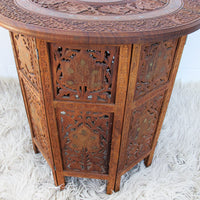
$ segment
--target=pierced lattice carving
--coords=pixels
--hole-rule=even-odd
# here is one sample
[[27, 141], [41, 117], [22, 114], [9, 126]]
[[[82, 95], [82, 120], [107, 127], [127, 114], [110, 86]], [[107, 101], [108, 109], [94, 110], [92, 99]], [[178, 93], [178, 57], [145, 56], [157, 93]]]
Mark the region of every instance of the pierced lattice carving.
[[69, 48], [65, 46], [60, 46], [56, 44], [51, 44], [51, 56], [53, 77], [54, 87], [54, 95], [56, 99], [65, 100], [89, 101], [92, 102], [113, 102], [115, 95], [115, 84], [116, 74], [118, 62], [118, 47], [106, 47], [99, 49], [98, 48], [90, 49], [83, 48], [75, 49]]
[[57, 119], [59, 124], [60, 134], [60, 140], [62, 152], [64, 170], [87, 171], [104, 174], [108, 174], [108, 166], [110, 150], [111, 136], [111, 130], [113, 117], [112, 114], [93, 112], [87, 111], [89, 112], [67, 110], [63, 109], [63, 110], [59, 109], [57, 112]]
[[51, 9], [62, 12], [70, 13], [71, 14], [92, 15], [123, 15], [128, 15], [147, 12], [148, 11], [150, 11], [161, 8], [167, 4], [169, 0], [146, 0], [140, 1], [142, 0], [130, 1], [132, 0], [117, 1], [116, 3], [112, 1], [112, 4], [108, 4], [110, 3], [109, 1], [105, 2], [96, 1], [92, 2], [71, 1], [55, 0], [30, 0], [34, 3], [41, 7]]
[[50, 154], [51, 152], [49, 140], [48, 133], [47, 125], [45, 116], [44, 107], [40, 99], [41, 98], [38, 98], [30, 88], [28, 85], [28, 83], [25, 83], [24, 86], [29, 111], [31, 123], [32, 125], [34, 136], [42, 148], [42, 153], [46, 155], [46, 157], [50, 159]]
[[38, 91], [40, 87], [39, 80], [39, 68], [37, 56], [36, 45], [35, 38], [22, 35], [23, 34], [14, 34], [13, 32], [13, 36], [16, 49], [18, 63], [19, 65], [19, 70], [22, 71], [22, 72], [33, 85]]
[[146, 153], [150, 151], [155, 131], [156, 131], [157, 124], [159, 117], [163, 100], [164, 95], [159, 95], [143, 105], [133, 110], [131, 120], [128, 137], [127, 153], [127, 157], [125, 165], [127, 167], [141, 157]]
[[177, 39], [173, 40], [170, 40], [161, 42], [153, 43], [146, 45], [146, 44], [142, 46], [142, 50], [139, 67], [137, 81], [136, 85], [135, 98], [142, 96], [148, 92], [166, 83], [169, 79], [170, 73], [172, 66], [177, 43]]

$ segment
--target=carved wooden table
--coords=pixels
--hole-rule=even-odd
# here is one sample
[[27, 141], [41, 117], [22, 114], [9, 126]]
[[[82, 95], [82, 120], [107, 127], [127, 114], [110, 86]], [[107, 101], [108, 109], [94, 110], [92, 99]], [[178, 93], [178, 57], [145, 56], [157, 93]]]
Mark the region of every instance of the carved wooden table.
[[154, 152], [174, 83], [175, 78], [187, 34], [200, 28], [200, 0], [75, 0], [0, 0], [0, 24], [10, 30], [11, 38], [21, 87], [32, 134], [34, 152], [40, 151], [48, 162], [53, 172], [55, 184], [65, 186], [65, 176], [72, 176], [103, 179], [108, 180], [107, 193], [119, 190], [121, 176], [144, 158], [147, 167], [151, 164]]

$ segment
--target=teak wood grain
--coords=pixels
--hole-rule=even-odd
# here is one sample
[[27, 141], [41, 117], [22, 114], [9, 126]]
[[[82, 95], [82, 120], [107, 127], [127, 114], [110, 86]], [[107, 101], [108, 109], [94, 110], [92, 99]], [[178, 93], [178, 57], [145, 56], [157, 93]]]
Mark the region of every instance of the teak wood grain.
[[151, 164], [171, 94], [187, 35], [200, 27], [200, 0], [165, 0], [161, 1], [145, 0], [101, 0], [86, 1], [78, 0], [63, 1], [51, 0], [0, 0], [0, 24], [9, 30], [20, 84], [30, 128], [35, 153], [41, 152], [51, 168], [54, 176], [55, 185], [64, 190], [66, 182], [64, 177], [69, 176], [102, 179], [107, 181], [107, 194], [118, 191], [120, 187], [121, 176], [144, 159], [147, 167]]

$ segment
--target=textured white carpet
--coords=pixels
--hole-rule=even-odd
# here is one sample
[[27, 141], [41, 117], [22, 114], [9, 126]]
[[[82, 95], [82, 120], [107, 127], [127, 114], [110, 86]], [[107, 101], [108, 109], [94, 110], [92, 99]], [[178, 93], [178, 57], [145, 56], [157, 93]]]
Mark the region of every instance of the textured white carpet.
[[54, 185], [53, 179], [51, 171], [46, 162], [40, 154], [35, 155], [32, 148], [31, 137], [19, 86], [18, 81], [14, 80], [4, 80], [0, 79], [0, 200], [101, 200], [186, 200], [200, 200], [200, 83], [182, 85], [181, 83], [176, 83], [158, 143], [152, 165], [148, 168], [145, 168], [143, 162], [139, 164], [133, 169], [122, 177], [121, 188], [120, 192], [109, 195], [105, 194], [106, 185], [104, 181], [100, 180], [75, 178], [68, 177], [68, 184], [64, 190], [60, 192]]

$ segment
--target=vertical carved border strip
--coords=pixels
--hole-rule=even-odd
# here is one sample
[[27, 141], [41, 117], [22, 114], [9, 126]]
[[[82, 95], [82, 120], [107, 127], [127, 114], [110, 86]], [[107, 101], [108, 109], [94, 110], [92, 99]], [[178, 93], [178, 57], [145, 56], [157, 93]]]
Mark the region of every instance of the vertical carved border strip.
[[64, 187], [65, 183], [63, 173], [62, 162], [61, 157], [60, 146], [58, 136], [58, 131], [56, 121], [55, 112], [53, 104], [53, 91], [51, 77], [50, 67], [48, 49], [47, 42], [43, 40], [37, 39], [36, 42], [37, 47], [39, 56], [39, 63], [41, 74], [42, 89], [43, 91], [44, 101], [47, 120], [50, 138], [52, 149], [54, 163], [55, 165], [53, 171], [55, 170], [56, 178], [55, 184], [57, 185], [61, 185], [62, 189]]
[[141, 46], [140, 44], [136, 44], [134, 45], [133, 46], [132, 57], [130, 69], [129, 78], [128, 88], [127, 95], [127, 102], [131, 102], [130, 103], [126, 103], [124, 118], [123, 124], [122, 135], [120, 151], [118, 166], [118, 175], [116, 179], [115, 190], [115, 191], [119, 191], [120, 187], [121, 174], [120, 176], [119, 171], [121, 169], [123, 169], [125, 161], [126, 155], [125, 157], [126, 152], [126, 148], [128, 141], [128, 134], [130, 125], [131, 117], [131, 106], [132, 100], [134, 97], [135, 90], [136, 86], [138, 70], [140, 59], [141, 50]]
[[173, 63], [173, 66], [169, 80], [170, 85], [169, 86], [167, 91], [166, 92], [161, 110], [155, 135], [153, 140], [152, 149], [150, 154], [145, 160], [145, 165], [147, 166], [151, 165], [153, 157], [157, 142], [162, 126], [164, 120], [168, 105], [170, 99], [174, 84], [176, 76], [180, 62], [184, 47], [186, 42], [187, 36], [184, 36], [179, 39]]
[[118, 162], [120, 145], [122, 129], [122, 124], [124, 116], [125, 100], [126, 100], [127, 90], [128, 79], [130, 63], [132, 45], [120, 45], [119, 62], [117, 80], [116, 98], [115, 105], [115, 111], [113, 125], [113, 131], [111, 145], [111, 152], [109, 166], [109, 176], [107, 186], [107, 194], [111, 194], [114, 189], [116, 179], [117, 167]]
[[26, 112], [30, 128], [31, 135], [32, 139], [33, 148], [35, 153], [38, 153], [39, 152], [34, 142], [33, 141], [34, 136], [33, 129], [31, 121], [30, 113], [29, 112], [28, 105], [25, 93], [25, 91], [22, 80], [20, 74], [19, 65], [17, 57], [16, 49], [14, 41], [13, 34], [12, 32], [9, 32], [10, 37], [13, 51], [14, 55], [15, 61], [16, 66], [19, 80], [20, 85], [23, 98]]

